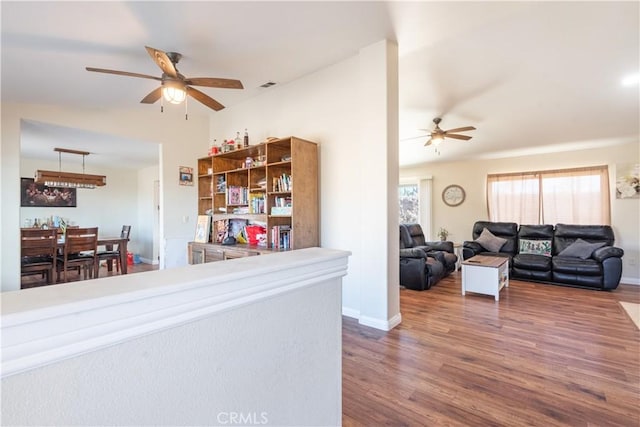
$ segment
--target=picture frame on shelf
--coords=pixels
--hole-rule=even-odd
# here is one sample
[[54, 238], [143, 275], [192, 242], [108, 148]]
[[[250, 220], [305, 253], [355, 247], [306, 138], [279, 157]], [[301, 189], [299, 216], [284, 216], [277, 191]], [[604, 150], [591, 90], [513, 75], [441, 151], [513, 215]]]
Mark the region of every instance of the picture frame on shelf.
[[200, 243], [209, 243], [209, 238], [211, 221], [211, 217], [208, 215], [198, 215], [195, 232], [194, 241]]

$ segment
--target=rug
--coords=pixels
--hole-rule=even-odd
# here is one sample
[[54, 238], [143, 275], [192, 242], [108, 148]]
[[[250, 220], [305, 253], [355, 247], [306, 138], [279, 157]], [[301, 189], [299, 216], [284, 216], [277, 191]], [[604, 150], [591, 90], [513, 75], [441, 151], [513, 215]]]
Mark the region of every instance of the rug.
[[627, 302], [620, 302], [620, 304], [630, 318], [635, 324], [638, 329], [640, 329], [640, 304], [631, 303]]

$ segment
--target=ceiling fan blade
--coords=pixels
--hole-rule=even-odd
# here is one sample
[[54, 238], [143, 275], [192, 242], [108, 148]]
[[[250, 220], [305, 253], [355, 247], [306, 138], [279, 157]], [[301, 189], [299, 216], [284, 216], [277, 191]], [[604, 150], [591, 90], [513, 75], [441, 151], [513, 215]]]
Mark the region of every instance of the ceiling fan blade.
[[421, 135], [419, 136], [409, 137], [401, 139], [399, 140], [402, 141], [406, 141], [416, 139], [428, 137], [430, 135]]
[[154, 61], [160, 68], [163, 72], [170, 76], [174, 78], [178, 78], [178, 74], [176, 69], [174, 65], [169, 58], [166, 53], [160, 50], [151, 47], [145, 46], [146, 50]]
[[151, 92], [140, 101], [141, 103], [152, 104], [158, 101], [162, 95], [162, 86], [161, 86]]
[[450, 138], [462, 140], [468, 140], [472, 138], [471, 136], [462, 135], [452, 134], [446, 134], [445, 136], [446, 138]]
[[424, 146], [428, 146], [432, 144], [432, 139], [429, 139], [424, 145]]
[[224, 106], [212, 98], [200, 91], [191, 87], [187, 87], [187, 94], [191, 96], [200, 102], [213, 110], [218, 111], [224, 108]]
[[476, 128], [472, 126], [469, 126], [465, 127], [457, 128], [446, 130], [445, 133], [451, 133], [467, 131], [475, 130]]
[[190, 78], [185, 80], [186, 84], [198, 86], [218, 88], [235, 89], [243, 89], [243, 86], [240, 80], [219, 78]]
[[118, 75], [132, 77], [151, 79], [162, 81], [162, 79], [158, 77], [154, 76], [136, 73], [122, 71], [105, 69], [89, 67], [86, 67], [86, 71], [105, 73]]

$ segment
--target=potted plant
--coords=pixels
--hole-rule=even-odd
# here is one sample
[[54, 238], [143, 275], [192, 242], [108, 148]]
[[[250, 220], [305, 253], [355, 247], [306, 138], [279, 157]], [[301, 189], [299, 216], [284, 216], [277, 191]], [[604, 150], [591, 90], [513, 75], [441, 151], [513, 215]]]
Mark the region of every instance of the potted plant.
[[449, 234], [448, 230], [442, 227], [440, 227], [438, 234], [439, 237], [441, 241], [446, 241]]

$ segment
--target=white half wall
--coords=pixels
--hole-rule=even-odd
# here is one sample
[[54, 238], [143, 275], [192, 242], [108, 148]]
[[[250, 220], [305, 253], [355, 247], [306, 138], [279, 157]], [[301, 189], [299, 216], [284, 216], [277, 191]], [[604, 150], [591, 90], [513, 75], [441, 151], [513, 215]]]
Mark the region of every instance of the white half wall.
[[6, 426], [78, 425], [87, 426], [271, 425], [276, 426], [338, 426], [342, 418], [341, 278], [346, 274], [348, 252], [315, 248], [177, 268], [3, 293], [2, 299], [2, 404], [1, 425]]

